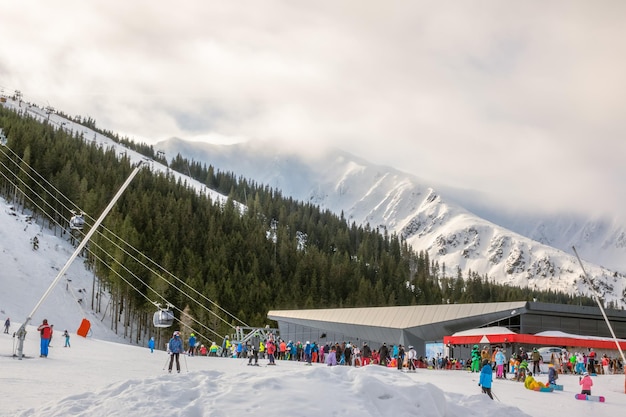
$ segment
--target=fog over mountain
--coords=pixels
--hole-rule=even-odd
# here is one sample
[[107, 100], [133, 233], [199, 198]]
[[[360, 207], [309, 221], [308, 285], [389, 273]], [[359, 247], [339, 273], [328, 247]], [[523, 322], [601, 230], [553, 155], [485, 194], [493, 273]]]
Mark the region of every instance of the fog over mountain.
[[[233, 145], [212, 145], [173, 139], [155, 145], [156, 150], [165, 152], [167, 160], [179, 153], [186, 157], [278, 189], [285, 195], [314, 204], [344, 216], [349, 221], [400, 234], [418, 251], [427, 251], [431, 259], [437, 261], [443, 274], [455, 277], [459, 267], [465, 276], [471, 270], [498, 282], [545, 290], [550, 289], [576, 295], [590, 295], [590, 286], [583, 281], [581, 268], [572, 250], [572, 245], [576, 246], [594, 286], [606, 303], [623, 307], [626, 303], [625, 277], [626, 233], [623, 226], [616, 221], [583, 219], [566, 212], [552, 220], [539, 218], [532, 215], [511, 217], [496, 207], [478, 206], [480, 199], [470, 193], [431, 184], [390, 167], [378, 166], [340, 150], [320, 148], [303, 156], [295, 149], [265, 142], [250, 142]], [[28, 115], [83, 134], [85, 138], [107, 147], [114, 147], [117, 153], [141, 161], [144, 157], [83, 126], [79, 126], [57, 114], [49, 114], [41, 107], [27, 105], [21, 109]], [[189, 179], [188, 183], [215, 198], [226, 198], [197, 181]], [[150, 169], [167, 170], [166, 166], [152, 160]], [[18, 108], [18, 103], [11, 99], [2, 105]], [[184, 173], [176, 173], [177, 178], [185, 177]]]
[[602, 218], [586, 218], [570, 213], [547, 215], [540, 213], [513, 213], [480, 203], [480, 196], [467, 190], [452, 189], [443, 185], [426, 184], [423, 180], [389, 167], [375, 165], [339, 149], [321, 150], [314, 154], [300, 155], [296, 149], [283, 148], [272, 143], [251, 141], [232, 145], [217, 145], [173, 139], [157, 143], [156, 148], [165, 152], [169, 160], [179, 153], [185, 157], [280, 190], [285, 195], [320, 206], [359, 224], [365, 224], [401, 234], [417, 250], [423, 250], [445, 267], [447, 276], [455, 276], [457, 267], [485, 274], [499, 282], [535, 288], [559, 290], [573, 294], [589, 294], [588, 286], [581, 280], [582, 272], [571, 246], [576, 247], [594, 284], [607, 302], [614, 301], [623, 306], [625, 297], [624, 276], [626, 269], [626, 230], [617, 220]]

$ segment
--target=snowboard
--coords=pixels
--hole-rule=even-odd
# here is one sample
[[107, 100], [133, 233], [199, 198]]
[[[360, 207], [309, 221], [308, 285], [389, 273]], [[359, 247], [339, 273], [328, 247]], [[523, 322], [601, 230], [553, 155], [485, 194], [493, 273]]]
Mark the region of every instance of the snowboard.
[[577, 393], [579, 394], [575, 394], [575, 398], [579, 400], [584, 400], [601, 402], [605, 402], [605, 397], [601, 396], [583, 394]]
[[552, 392], [555, 390], [551, 387], [540, 387], [533, 390], [540, 392]]
[[550, 384], [549, 387], [552, 388], [557, 391], [563, 391], [563, 385], [555, 384]]

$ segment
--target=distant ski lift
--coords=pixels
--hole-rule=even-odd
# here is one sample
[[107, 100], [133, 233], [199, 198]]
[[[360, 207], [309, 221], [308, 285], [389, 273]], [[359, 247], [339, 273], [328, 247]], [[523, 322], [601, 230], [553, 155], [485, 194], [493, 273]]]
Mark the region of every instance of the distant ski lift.
[[72, 211], [73, 215], [70, 219], [69, 225], [71, 230], [82, 230], [84, 226], [85, 222], [84, 217], [84, 213], [82, 212], [79, 214], [75, 213], [77, 212]]
[[160, 328], [164, 328], [172, 326], [174, 322], [174, 314], [171, 310], [172, 306], [169, 302], [166, 308], [161, 308], [159, 303], [155, 303], [159, 309], [158, 311], [154, 313], [153, 318], [153, 323], [154, 327]]

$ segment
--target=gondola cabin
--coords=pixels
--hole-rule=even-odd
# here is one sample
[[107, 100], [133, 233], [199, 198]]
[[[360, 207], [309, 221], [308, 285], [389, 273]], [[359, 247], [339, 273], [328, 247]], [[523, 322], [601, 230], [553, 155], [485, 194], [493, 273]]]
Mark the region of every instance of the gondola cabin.
[[172, 326], [174, 322], [174, 315], [172, 311], [167, 309], [161, 309], [154, 313], [153, 319], [153, 323], [154, 327], [160, 328], [164, 328]]
[[84, 214], [82, 212], [79, 214], [74, 214], [70, 219], [69, 225], [71, 230], [82, 230], [84, 226], [85, 222], [84, 218]]

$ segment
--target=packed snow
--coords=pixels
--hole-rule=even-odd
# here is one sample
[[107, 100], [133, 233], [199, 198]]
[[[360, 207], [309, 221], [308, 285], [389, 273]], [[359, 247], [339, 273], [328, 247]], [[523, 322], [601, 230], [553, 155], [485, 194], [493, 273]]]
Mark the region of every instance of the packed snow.
[[[572, 417], [593, 415], [597, 417], [621, 415], [626, 405], [626, 395], [623, 391], [624, 375], [595, 376], [592, 393], [605, 395], [606, 403], [575, 400], [574, 395], [579, 389], [577, 376], [563, 375], [558, 379], [564, 386], [564, 392], [543, 393], [527, 390], [520, 382], [495, 380], [493, 388], [496, 400], [490, 400], [478, 387], [478, 375], [462, 371], [418, 369], [415, 374], [375, 365], [357, 368], [344, 366], [331, 367], [321, 364], [306, 367], [302, 362], [278, 361], [277, 367], [266, 366], [267, 360], [260, 360], [260, 367], [247, 366], [247, 359], [181, 356], [181, 373], [167, 373], [169, 355], [163, 351], [100, 340], [94, 337], [82, 338], [72, 331], [69, 348], [64, 347], [64, 340], [59, 333], [54, 335], [48, 358], [38, 358], [39, 336], [35, 328], [30, 328], [25, 343], [26, 358], [19, 360], [10, 356], [13, 351], [14, 341], [10, 334], [2, 334], [0, 344], [3, 354], [0, 360], [0, 377], [4, 391], [0, 399], [0, 416], [140, 416], [151, 415], [196, 417], [207, 416], [239, 416], [265, 414], [299, 416], [396, 416], [459, 417], [476, 416], [487, 417], [546, 416], [565, 415]], [[76, 320], [69, 317], [61, 322], [68, 327]]]
[[[578, 377], [564, 374], [559, 380], [565, 387], [563, 392], [541, 393], [527, 390], [521, 383], [508, 380], [493, 380], [494, 401], [480, 391], [477, 374], [460, 371], [420, 369], [414, 374], [376, 365], [361, 367], [306, 365], [302, 362], [278, 361], [278, 366], [266, 366], [267, 360], [261, 358], [259, 367], [247, 366], [247, 359], [181, 356], [181, 372], [167, 373], [169, 356], [160, 345], [153, 353], [145, 346], [133, 345], [110, 330], [110, 316], [91, 312], [92, 272], [86, 270], [78, 257], [39, 307], [35, 308], [73, 252], [66, 235], [59, 236], [29, 220], [27, 215], [0, 199], [0, 262], [2, 266], [0, 301], [0, 324], [8, 317], [12, 321], [7, 333], [0, 334], [0, 381], [3, 391], [0, 397], [0, 416], [40, 417], [67, 416], [235, 416], [267, 414], [297, 416], [353, 416], [500, 417], [568, 415], [572, 417], [593, 415], [597, 417], [621, 415], [626, 405], [623, 375], [596, 376], [592, 393], [606, 396], [606, 403], [575, 400], [573, 395], [579, 391]], [[55, 330], [47, 359], [39, 356], [39, 335], [35, 327], [46, 317]], [[27, 329], [22, 360], [16, 356], [18, 339], [13, 335], [31, 313], [33, 318]], [[92, 329], [87, 338], [75, 334], [84, 317], [91, 321]], [[67, 329], [70, 334], [70, 346], [66, 348], [62, 334]], [[34, 249], [30, 239], [39, 238], [39, 248]]]

